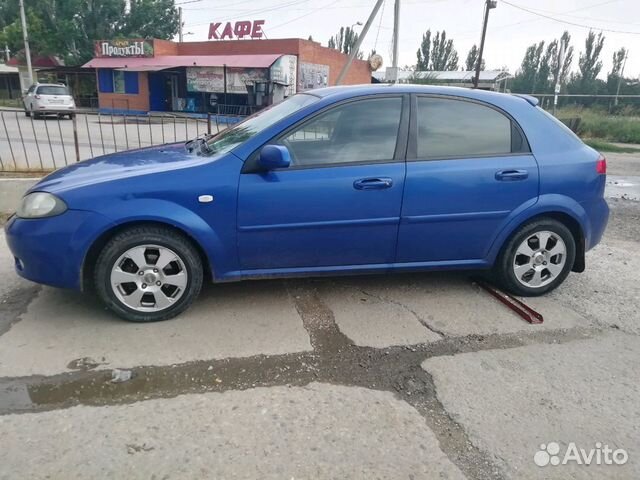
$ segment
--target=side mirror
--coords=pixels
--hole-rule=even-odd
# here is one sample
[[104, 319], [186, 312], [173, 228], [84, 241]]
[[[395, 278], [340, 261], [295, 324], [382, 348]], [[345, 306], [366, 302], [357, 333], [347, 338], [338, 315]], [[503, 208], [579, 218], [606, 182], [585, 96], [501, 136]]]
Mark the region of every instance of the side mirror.
[[265, 145], [260, 152], [259, 161], [259, 165], [266, 170], [271, 170], [290, 167], [291, 159], [290, 153], [285, 146], [277, 145]]

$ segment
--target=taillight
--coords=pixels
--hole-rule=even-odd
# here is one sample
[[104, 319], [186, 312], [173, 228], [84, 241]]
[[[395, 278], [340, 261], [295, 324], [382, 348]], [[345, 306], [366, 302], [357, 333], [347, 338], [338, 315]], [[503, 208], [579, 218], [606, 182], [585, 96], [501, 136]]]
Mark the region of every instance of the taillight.
[[40, 99], [42, 97], [39, 95], [35, 95], [36, 100], [37, 99]]
[[600, 155], [600, 156], [596, 162], [596, 170], [598, 174], [606, 175], [607, 167], [606, 158], [602, 155]]

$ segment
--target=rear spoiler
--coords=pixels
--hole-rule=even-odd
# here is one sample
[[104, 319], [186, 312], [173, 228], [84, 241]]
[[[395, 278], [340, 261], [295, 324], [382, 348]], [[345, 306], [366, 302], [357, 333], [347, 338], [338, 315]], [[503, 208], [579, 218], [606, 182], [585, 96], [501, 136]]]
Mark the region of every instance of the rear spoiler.
[[529, 95], [523, 94], [512, 94], [515, 96], [522, 98], [527, 101], [527, 102], [533, 106], [538, 106], [539, 102], [539, 100], [535, 97]]

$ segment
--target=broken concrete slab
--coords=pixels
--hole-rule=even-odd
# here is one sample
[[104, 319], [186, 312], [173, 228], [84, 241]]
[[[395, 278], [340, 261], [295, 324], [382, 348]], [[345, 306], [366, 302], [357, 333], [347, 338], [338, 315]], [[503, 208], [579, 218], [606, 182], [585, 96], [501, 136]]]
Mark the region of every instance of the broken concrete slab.
[[638, 281], [640, 269], [640, 256], [629, 253], [638, 251], [638, 242], [607, 238], [587, 254], [587, 267], [584, 273], [570, 275], [562, 286], [548, 295], [549, 300], [557, 302], [603, 326], [612, 326], [636, 334], [640, 334], [640, 285]]
[[[439, 448], [438, 441], [415, 409], [387, 392], [315, 383], [305, 387], [280, 387], [180, 396], [172, 399], [152, 400], [124, 406], [98, 407], [80, 407], [44, 413], [0, 416], [0, 437], [13, 439], [0, 450], [0, 464], [4, 474], [29, 478], [341, 478], [367, 478], [464, 479], [463, 475]], [[56, 435], [42, 435], [43, 430]]]
[[[640, 449], [640, 404], [638, 400], [640, 385], [638, 381], [640, 337], [616, 332], [595, 339], [559, 344], [542, 344], [503, 350], [494, 350], [427, 359], [422, 366], [434, 379], [438, 398], [454, 420], [463, 426], [473, 444], [490, 453], [510, 478], [532, 479], [601, 478], [638, 478], [640, 474], [640, 459], [637, 454]], [[557, 442], [560, 448], [558, 456], [561, 462], [571, 442], [587, 451], [606, 444], [613, 449], [625, 449], [629, 457], [626, 465], [578, 465], [572, 462], [565, 465], [539, 467], [534, 461], [534, 455], [551, 442]]]
[[99, 362], [101, 369], [147, 365], [167, 365], [195, 360], [279, 354], [311, 350], [309, 339], [293, 303], [282, 282], [258, 282], [237, 284], [208, 286], [190, 310], [170, 321], [148, 324], [128, 323], [115, 317], [104, 309], [97, 299], [77, 293], [45, 287], [10, 331], [0, 337], [0, 376], [50, 375], [67, 371], [74, 360], [90, 357]]
[[397, 345], [407, 345], [432, 342], [442, 338], [439, 334], [425, 327], [418, 316], [407, 307], [391, 299], [386, 299], [360, 288], [362, 278], [348, 280], [349, 284], [344, 280], [336, 279], [335, 283], [326, 282], [319, 285], [318, 290], [321, 297], [333, 312], [336, 323], [341, 331], [358, 346], [367, 346], [380, 348]]
[[545, 320], [542, 325], [530, 325], [471, 281], [465, 274], [439, 272], [429, 273], [336, 279], [319, 287], [325, 301], [334, 311], [336, 322], [342, 331], [358, 345], [377, 347], [407, 344], [414, 344], [437, 340], [441, 335], [452, 336], [464, 336], [474, 334], [493, 334], [536, 331], [543, 329], [571, 328], [577, 326], [587, 327], [593, 323], [549, 297], [529, 298], [523, 300], [542, 314]]

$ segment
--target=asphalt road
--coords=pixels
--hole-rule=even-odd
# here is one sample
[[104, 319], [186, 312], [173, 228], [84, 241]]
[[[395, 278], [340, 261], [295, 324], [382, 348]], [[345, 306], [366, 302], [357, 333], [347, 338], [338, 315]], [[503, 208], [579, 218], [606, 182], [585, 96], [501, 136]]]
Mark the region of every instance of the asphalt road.
[[[0, 109], [0, 170], [13, 171], [26, 171], [49, 170], [76, 162], [76, 155], [73, 128], [73, 122], [67, 118], [59, 119], [55, 116], [34, 119], [27, 117], [21, 112]], [[198, 120], [181, 117], [159, 117], [111, 116], [88, 114], [78, 114], [76, 120], [80, 160], [108, 153], [176, 141], [185, 141], [207, 132], [206, 120]], [[216, 131], [215, 122], [212, 126], [212, 131]]]
[[[587, 254], [587, 272], [572, 275], [555, 293], [525, 301], [545, 316], [543, 325], [529, 325], [472, 283], [464, 272], [252, 282], [209, 286], [189, 311], [172, 321], [141, 325], [122, 322], [106, 311], [92, 297], [31, 284], [15, 276], [8, 250], [0, 238], [0, 478], [391, 478], [543, 479], [590, 478], [632, 479], [640, 477], [640, 283], [640, 202], [611, 197], [611, 220], [602, 243]], [[625, 465], [595, 463], [606, 447], [627, 453]], [[590, 465], [562, 461], [571, 448], [594, 450]], [[114, 368], [133, 372], [131, 380], [120, 383], [111, 382]], [[612, 158], [609, 170], [633, 177], [631, 171]], [[534, 460], [552, 462], [557, 442], [559, 465], [538, 466]]]

